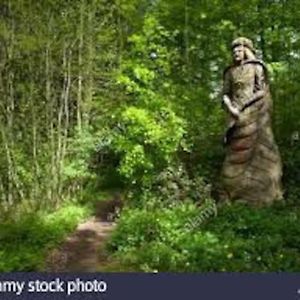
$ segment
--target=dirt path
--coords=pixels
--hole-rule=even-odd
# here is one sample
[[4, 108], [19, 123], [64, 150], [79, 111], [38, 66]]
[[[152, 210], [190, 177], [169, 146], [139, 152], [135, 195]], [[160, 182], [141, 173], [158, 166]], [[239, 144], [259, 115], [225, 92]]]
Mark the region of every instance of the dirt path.
[[105, 243], [107, 240], [115, 225], [115, 223], [106, 220], [108, 219], [98, 212], [96, 216], [92, 217], [85, 222], [78, 225], [77, 229], [69, 236], [59, 248], [52, 251], [47, 258], [46, 267], [46, 271], [55, 272], [95, 272], [104, 271], [109, 265], [114, 263], [109, 261], [107, 253], [105, 251]]

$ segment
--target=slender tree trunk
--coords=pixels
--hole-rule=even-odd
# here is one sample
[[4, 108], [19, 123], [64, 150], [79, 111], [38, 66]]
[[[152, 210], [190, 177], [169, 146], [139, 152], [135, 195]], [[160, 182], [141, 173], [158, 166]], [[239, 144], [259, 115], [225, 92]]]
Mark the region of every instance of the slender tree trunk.
[[[62, 172], [66, 150], [68, 133], [69, 123], [69, 98], [71, 83], [71, 51], [67, 54], [66, 44], [63, 51], [63, 61], [64, 79], [64, 83], [62, 89], [60, 100], [60, 108], [58, 114], [58, 124], [57, 128], [58, 130], [58, 141], [56, 155], [57, 176], [58, 180], [57, 183], [57, 187], [58, 197], [55, 203], [58, 205], [59, 203], [59, 198], [62, 194]], [[64, 117], [64, 122], [62, 121]]]
[[65, 118], [62, 145], [61, 161], [61, 165], [63, 165], [64, 160], [66, 153], [67, 141], [69, 129], [70, 122], [69, 109], [69, 99], [70, 95], [71, 79], [71, 66], [72, 54], [71, 50], [70, 50], [66, 59], [67, 59], [67, 68], [65, 76], [66, 76], [66, 83], [64, 97], [64, 114]]
[[29, 72], [32, 77], [30, 84], [29, 93], [31, 115], [32, 125], [31, 123], [32, 129], [31, 127], [32, 133], [32, 163], [33, 185], [31, 189], [32, 193], [32, 194], [29, 199], [33, 201], [35, 206], [39, 207], [40, 203], [39, 204], [40, 200], [38, 197], [39, 184], [38, 180], [39, 174], [39, 166], [37, 148], [38, 148], [37, 141], [37, 126], [38, 128], [37, 121], [35, 102], [34, 99], [35, 99], [34, 90], [33, 73], [33, 69], [31, 65], [31, 63], [29, 67]]
[[83, 37], [83, 27], [84, 9], [83, 2], [81, 2], [80, 9], [79, 31], [79, 37], [78, 58], [78, 81], [77, 102], [77, 122], [78, 130], [81, 131], [82, 125], [82, 97], [82, 92], [83, 78], [82, 74], [83, 62], [83, 42], [84, 44]]
[[52, 79], [50, 67], [51, 63], [50, 44], [48, 43], [46, 47], [45, 54], [45, 93], [47, 112], [46, 111], [47, 128], [49, 140], [50, 150], [49, 148], [50, 158], [50, 170], [49, 172], [52, 179], [48, 181], [47, 188], [47, 197], [48, 201], [52, 202], [56, 196], [55, 191], [56, 174], [55, 153], [55, 145], [54, 126], [53, 122], [54, 96], [51, 92], [52, 86]]
[[[14, 201], [13, 194], [13, 172], [14, 174], [11, 156], [11, 152], [9, 148], [9, 144], [13, 145], [13, 128], [14, 120], [13, 115], [15, 103], [14, 102], [14, 76], [13, 69], [9, 68], [7, 76], [8, 76], [7, 85], [7, 100], [6, 110], [7, 122], [8, 140], [12, 142], [8, 143], [6, 134], [2, 130], [3, 140], [5, 144], [8, 168], [7, 167], [8, 175], [7, 173], [8, 179], [8, 192], [7, 196], [9, 205], [12, 205]], [[12, 61], [13, 57], [14, 38], [15, 38], [14, 32], [15, 28], [14, 20], [12, 18], [10, 21], [10, 33], [9, 44], [7, 49], [8, 61]], [[11, 1], [8, 5], [9, 9], [9, 12], [11, 12]]]
[[118, 65], [120, 65], [122, 61], [122, 55], [124, 47], [123, 27], [123, 25], [121, 13], [120, 4], [118, 0], [117, 11], [117, 19], [118, 37], [118, 42], [119, 40], [118, 47]]
[[15, 200], [13, 191], [15, 188], [15, 190], [22, 201], [24, 198], [24, 194], [22, 189], [20, 180], [19, 179], [15, 168], [15, 164], [13, 160], [13, 155], [11, 150], [11, 146], [7, 138], [7, 135], [2, 125], [1, 129], [2, 139], [4, 145], [8, 167], [8, 176], [9, 174], [8, 181], [9, 187], [10, 189], [8, 195], [8, 204], [9, 206], [13, 206], [15, 202]]
[[83, 118], [85, 125], [87, 125], [89, 121], [89, 109], [91, 102], [92, 104], [93, 92], [93, 67], [94, 49], [93, 30], [94, 10], [93, 12], [94, 7], [93, 6], [89, 8], [88, 15], [87, 19], [88, 33], [86, 40], [87, 50], [86, 63], [85, 78], [86, 76], [84, 99], [85, 104], [86, 102], [85, 108], [83, 114]]
[[188, 0], [185, 0], [185, 6], [184, 10], [185, 14], [184, 13], [185, 18], [184, 27], [184, 39], [185, 57], [185, 61], [187, 68], [189, 65], [189, 27], [189, 13]]

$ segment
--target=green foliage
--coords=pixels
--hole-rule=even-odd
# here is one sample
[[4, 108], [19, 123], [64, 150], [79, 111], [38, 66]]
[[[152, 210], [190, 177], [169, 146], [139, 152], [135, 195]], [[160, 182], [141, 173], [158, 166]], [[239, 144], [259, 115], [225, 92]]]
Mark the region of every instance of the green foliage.
[[270, 208], [256, 209], [239, 204], [222, 206], [218, 211], [218, 216], [214, 218], [209, 218], [197, 228], [191, 231], [186, 228], [185, 224], [200, 214], [202, 209], [191, 203], [180, 203], [172, 207], [133, 209], [124, 211], [119, 221], [117, 229], [113, 234], [109, 245], [109, 250], [124, 263], [135, 267], [140, 270], [147, 271], [191, 271], [195, 272], [218, 271], [300, 271], [299, 248], [299, 230], [298, 221], [300, 217], [300, 212], [299, 208], [290, 207], [279, 205]]
[[[114, 151], [120, 155], [120, 164], [119, 169], [120, 175], [124, 177], [130, 185], [134, 185], [147, 187], [151, 186], [156, 175], [176, 160], [176, 154], [182, 145], [185, 132], [185, 123], [183, 119], [176, 115], [171, 106], [168, 97], [164, 93], [164, 89], [158, 86], [159, 80], [164, 80], [168, 81], [167, 75], [169, 71], [171, 55], [163, 44], [169, 37], [168, 33], [158, 22], [154, 16], [146, 16], [143, 29], [143, 34], [133, 35], [130, 39], [132, 54], [138, 54], [135, 56], [129, 56], [122, 64], [121, 68], [122, 72], [118, 75], [118, 84], [123, 87], [129, 98], [128, 103], [120, 111], [118, 119], [118, 126], [119, 130], [115, 132], [112, 147]], [[156, 56], [151, 59], [151, 54]]]
[[195, 203], [202, 203], [207, 199], [211, 199], [211, 185], [206, 183], [202, 177], [198, 177], [190, 178], [183, 165], [174, 164], [176, 165], [170, 165], [155, 176], [152, 180], [152, 184], [150, 187], [146, 187], [131, 189], [127, 196], [131, 205], [142, 207], [151, 203], [155, 206], [161, 206], [172, 205], [176, 203], [180, 203], [182, 201], [191, 201]]
[[46, 256], [49, 250], [58, 246], [61, 241], [76, 227], [78, 223], [86, 218], [91, 213], [86, 207], [82, 207], [66, 203], [63, 207], [52, 213], [38, 213], [22, 216], [17, 222], [13, 221], [7, 221], [1, 224], [0, 228], [0, 272], [25, 271], [34, 271], [41, 270], [45, 261]]
[[170, 110], [163, 108], [158, 111], [152, 111], [140, 108], [132, 107], [127, 107], [121, 116], [121, 122], [123, 127], [123, 131], [115, 136], [114, 144], [113, 145], [116, 152], [121, 154], [120, 173], [133, 184], [138, 184], [149, 185], [153, 179], [153, 175], [158, 173], [165, 167], [172, 162], [174, 156], [180, 145], [184, 132], [182, 121]]
[[[172, 264], [170, 260], [174, 259], [171, 254], [172, 248], [169, 246], [174, 244], [182, 235], [185, 224], [189, 219], [197, 216], [198, 211], [195, 205], [191, 203], [184, 203], [169, 207], [159, 208], [153, 206], [153, 202], [149, 202], [143, 209], [130, 209], [123, 211], [121, 218], [118, 223], [118, 228], [113, 234], [111, 242], [108, 246], [111, 251], [117, 251], [118, 257], [125, 264], [134, 265], [145, 271], [149, 269], [158, 267], [162, 258], [161, 255], [168, 260], [161, 262], [165, 267], [171, 269], [175, 262]], [[168, 250], [167, 252], [163, 250]]]
[[71, 192], [71, 196], [82, 199], [84, 197], [88, 198], [89, 196], [93, 197], [98, 185], [99, 180], [98, 171], [99, 167], [96, 161], [97, 153], [102, 146], [100, 143], [103, 136], [101, 131], [97, 132], [91, 127], [86, 126], [78, 130], [77, 128], [76, 134], [70, 140], [68, 145], [67, 158], [64, 163], [62, 171], [64, 187], [67, 187], [69, 192]]
[[70, 141], [68, 148], [68, 160], [64, 166], [63, 173], [65, 180], [69, 180], [73, 182], [79, 181], [84, 181], [94, 179], [95, 175], [91, 171], [89, 168], [89, 161], [91, 157], [97, 146], [98, 141], [99, 137], [89, 128], [85, 128], [79, 131], [78, 129], [74, 136]]

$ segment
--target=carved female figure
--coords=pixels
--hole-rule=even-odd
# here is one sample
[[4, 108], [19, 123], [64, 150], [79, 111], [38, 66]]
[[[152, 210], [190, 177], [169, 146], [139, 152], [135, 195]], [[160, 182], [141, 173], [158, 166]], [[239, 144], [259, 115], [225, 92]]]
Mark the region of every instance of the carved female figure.
[[252, 41], [244, 37], [234, 40], [232, 44], [233, 65], [226, 68], [224, 74], [223, 97], [223, 103], [228, 112], [229, 117], [228, 124], [228, 128], [224, 138], [226, 155], [222, 170], [222, 192], [221, 199], [242, 200], [254, 204], [272, 203], [276, 199], [282, 198], [281, 183], [282, 169], [280, 155], [272, 133], [271, 122], [271, 118], [272, 102], [270, 94], [266, 68], [263, 62], [255, 58], [255, 52]]

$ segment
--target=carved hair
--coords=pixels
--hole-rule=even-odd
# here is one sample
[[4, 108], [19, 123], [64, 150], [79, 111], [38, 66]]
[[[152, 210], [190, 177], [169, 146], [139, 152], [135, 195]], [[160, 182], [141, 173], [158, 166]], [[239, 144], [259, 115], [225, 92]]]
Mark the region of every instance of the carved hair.
[[234, 48], [241, 45], [248, 48], [249, 49], [254, 53], [255, 53], [255, 49], [253, 43], [250, 39], [243, 37], [238, 37], [240, 38], [236, 38], [232, 43], [231, 47]]

